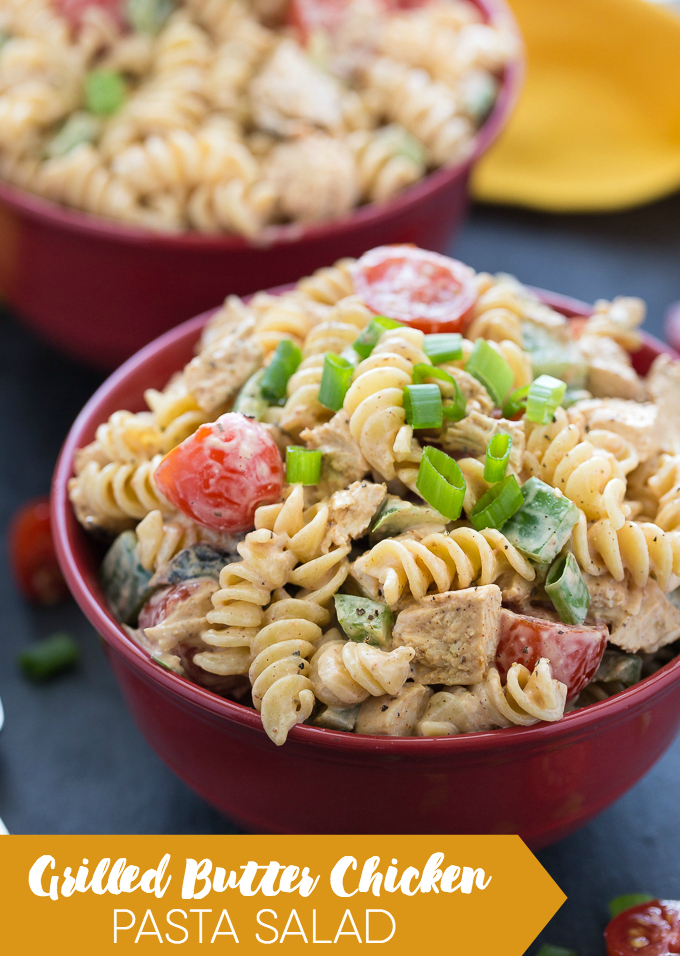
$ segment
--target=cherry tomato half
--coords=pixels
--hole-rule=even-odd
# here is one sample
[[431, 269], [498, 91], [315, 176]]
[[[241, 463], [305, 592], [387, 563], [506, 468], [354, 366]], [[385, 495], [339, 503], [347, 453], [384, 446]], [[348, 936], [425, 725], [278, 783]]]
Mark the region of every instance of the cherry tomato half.
[[571, 700], [589, 683], [599, 667], [606, 647], [608, 632], [606, 626], [567, 625], [542, 619], [525, 616], [503, 609], [501, 613], [501, 634], [496, 654], [496, 666], [503, 680], [513, 663], [519, 662], [532, 671], [539, 659], [544, 657], [550, 660], [553, 677], [568, 687], [567, 700]]
[[122, 26], [124, 21], [122, 8], [123, 4], [122, 0], [56, 0], [56, 7], [63, 16], [70, 21], [74, 28], [79, 28], [82, 24], [84, 15], [89, 7], [97, 7], [108, 13], [117, 25]]
[[17, 511], [12, 520], [9, 531], [9, 554], [13, 575], [18, 588], [27, 600], [44, 606], [56, 604], [68, 597], [69, 592], [58, 563], [51, 531], [49, 500], [45, 496], [28, 502]]
[[465, 325], [477, 296], [472, 270], [462, 263], [439, 254], [408, 245], [380, 246], [364, 254], [354, 265], [352, 272], [356, 292], [373, 312], [405, 323], [428, 333], [460, 331]]
[[605, 938], [608, 956], [638, 956], [642, 953], [646, 956], [668, 956], [680, 953], [680, 901], [654, 900], [629, 909], [621, 913], [610, 922], [605, 932]]
[[260, 505], [280, 500], [283, 483], [283, 465], [280, 451], [263, 425], [238, 413], [226, 413], [213, 423], [202, 425], [196, 432], [167, 454], [155, 470], [154, 476], [161, 493], [181, 511], [203, 526], [234, 533], [250, 530], [253, 526], [255, 509]]

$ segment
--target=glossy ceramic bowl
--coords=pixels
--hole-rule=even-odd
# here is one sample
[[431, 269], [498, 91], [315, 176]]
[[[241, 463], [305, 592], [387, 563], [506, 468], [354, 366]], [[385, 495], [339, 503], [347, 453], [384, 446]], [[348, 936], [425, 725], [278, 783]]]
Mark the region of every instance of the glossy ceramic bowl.
[[[257, 244], [229, 235], [207, 236], [196, 233], [163, 234], [137, 229], [68, 209], [0, 182], [0, 288], [11, 305], [37, 332], [61, 350], [89, 364], [111, 370], [151, 340], [184, 319], [214, 305], [228, 293], [242, 294], [292, 281], [342, 257], [360, 255], [367, 249], [387, 243], [412, 242], [425, 248], [443, 251], [452, 234], [462, 225], [467, 210], [469, 169], [502, 130], [516, 99], [521, 81], [522, 63], [507, 68], [495, 107], [478, 133], [472, 157], [464, 163], [436, 171], [389, 202], [364, 206], [341, 218], [313, 226], [288, 225], [270, 228]], [[510, 15], [503, 0], [473, 0], [490, 22], [507, 23]]]
[[[153, 748], [184, 781], [218, 809], [250, 830], [298, 833], [518, 833], [534, 848], [545, 846], [578, 828], [630, 788], [668, 748], [680, 725], [680, 658], [629, 690], [594, 706], [569, 714], [558, 723], [435, 739], [360, 736], [298, 725], [280, 749], [267, 738], [253, 709], [224, 699], [155, 665], [112, 617], [97, 579], [102, 552], [77, 523], [66, 495], [75, 450], [93, 439], [96, 427], [118, 408], [142, 409], [144, 388], [162, 386], [192, 356], [192, 347], [209, 315], [203, 315], [174, 329], [146, 347], [106, 381], [80, 414], [66, 441], [55, 474], [52, 497], [53, 527], [61, 566], [75, 598], [104, 641], [106, 652], [137, 724]], [[650, 338], [636, 357], [637, 370], [644, 372], [663, 346]], [[586, 305], [550, 295], [545, 299], [568, 315], [587, 315]]]

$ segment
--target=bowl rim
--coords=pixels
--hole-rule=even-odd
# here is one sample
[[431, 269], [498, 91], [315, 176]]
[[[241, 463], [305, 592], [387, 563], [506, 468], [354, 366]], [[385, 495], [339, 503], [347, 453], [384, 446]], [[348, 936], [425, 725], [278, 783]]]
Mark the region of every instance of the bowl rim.
[[[417, 205], [465, 174], [487, 149], [503, 130], [517, 101], [523, 84], [526, 65], [521, 47], [518, 57], [504, 69], [499, 90], [493, 108], [473, 138], [473, 148], [469, 156], [455, 164], [436, 169], [386, 202], [370, 202], [336, 218], [313, 224], [290, 223], [268, 226], [252, 240], [231, 233], [207, 234], [191, 231], [168, 233], [130, 225], [67, 207], [0, 179], [0, 201], [28, 217], [68, 231], [132, 245], [154, 246], [160, 249], [184, 249], [200, 251], [237, 251], [262, 249], [304, 241], [314, 242], [346, 235], [362, 225], [377, 224]], [[469, 0], [485, 14], [486, 22], [509, 27], [519, 36], [519, 28], [506, 0]]]
[[[72, 474], [75, 451], [83, 445], [83, 437], [101, 422], [100, 407], [114, 391], [158, 352], [197, 335], [216, 309], [212, 309], [176, 327], [154, 340], [130, 358], [101, 385], [85, 405], [72, 426], [61, 450], [52, 481], [51, 514], [54, 540], [59, 562], [72, 594], [85, 615], [110, 648], [119, 654], [161, 692], [178, 698], [184, 703], [258, 734], [264, 744], [266, 735], [257, 712], [251, 707], [226, 699], [186, 678], [163, 669], [131, 638], [86, 583], [80, 571], [73, 544], [86, 533], [77, 522], [68, 498], [67, 483]], [[369, 751], [382, 754], [401, 754], [426, 759], [440, 753], [484, 752], [500, 748], [554, 745], [561, 739], [583, 737], [595, 732], [600, 721], [615, 722], [625, 718], [633, 707], [638, 711], [653, 698], [680, 682], [680, 660], [679, 656], [651, 675], [630, 688], [601, 702], [568, 713], [557, 722], [442, 737], [427, 738], [362, 735], [324, 729], [304, 724], [295, 726], [289, 735], [291, 745], [317, 747], [325, 751], [346, 752]], [[592, 306], [570, 297], [534, 289], [545, 303], [571, 317], [583, 317], [592, 313]], [[656, 353], [679, 357], [676, 351], [646, 333], [643, 342]], [[282, 286], [269, 290], [274, 295], [291, 287]]]

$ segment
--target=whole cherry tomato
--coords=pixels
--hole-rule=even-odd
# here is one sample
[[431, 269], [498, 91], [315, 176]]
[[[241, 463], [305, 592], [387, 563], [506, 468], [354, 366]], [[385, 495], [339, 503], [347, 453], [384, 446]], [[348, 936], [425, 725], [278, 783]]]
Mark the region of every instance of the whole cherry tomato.
[[375, 248], [362, 256], [353, 266], [352, 273], [356, 292], [373, 312], [405, 323], [428, 333], [459, 331], [464, 327], [477, 296], [472, 270], [461, 262], [433, 252], [407, 245], [394, 245]]
[[98, 7], [107, 13], [117, 25], [122, 26], [124, 21], [122, 0], [56, 0], [56, 6], [60, 13], [69, 20], [74, 28], [79, 28], [82, 24], [85, 13], [89, 7]]
[[496, 653], [496, 665], [503, 681], [513, 663], [519, 662], [532, 671], [539, 659], [544, 657], [550, 660], [553, 677], [568, 687], [567, 700], [574, 698], [591, 680], [601, 663], [608, 637], [607, 626], [568, 625], [522, 615], [503, 609], [501, 613], [500, 639]]
[[680, 953], [680, 901], [654, 900], [631, 908], [621, 913], [610, 922], [605, 932], [605, 938], [608, 956], [638, 956], [642, 953], [646, 956], [669, 956]]
[[51, 531], [49, 500], [45, 496], [28, 502], [17, 511], [12, 520], [9, 531], [9, 556], [14, 579], [23, 596], [29, 601], [42, 605], [53, 605], [68, 597], [69, 592], [58, 563]]
[[240, 413], [226, 413], [212, 423], [203, 425], [192, 435], [166, 455], [155, 470], [154, 476], [160, 492], [181, 511], [203, 526], [233, 533], [247, 531], [253, 527], [254, 513], [258, 506], [280, 500], [283, 483], [283, 465], [280, 452], [264, 426]]

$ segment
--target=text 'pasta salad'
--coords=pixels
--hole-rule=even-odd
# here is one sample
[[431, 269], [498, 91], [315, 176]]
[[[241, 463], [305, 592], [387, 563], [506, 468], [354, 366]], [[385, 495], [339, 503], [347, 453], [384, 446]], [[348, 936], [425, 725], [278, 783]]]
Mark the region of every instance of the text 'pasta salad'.
[[386, 246], [319, 271], [280, 296], [259, 292], [247, 303], [232, 295], [206, 325], [194, 357], [163, 389], [145, 392], [148, 411], [117, 411], [77, 455], [69, 494], [79, 520], [91, 533], [114, 539], [103, 561], [102, 578], [111, 608], [158, 664], [259, 711], [266, 732], [279, 745], [297, 723], [364, 734], [430, 737], [557, 721], [566, 711], [619, 693], [672, 658], [680, 631], [680, 426], [680, 363], [660, 354], [644, 379], [635, 372], [629, 355], [638, 349], [644, 304], [633, 297], [596, 302], [591, 318], [568, 320], [510, 276], [479, 273], [450, 258], [409, 246]]
[[329, 220], [367, 202], [387, 200], [438, 167], [464, 161], [472, 155], [474, 134], [494, 105], [504, 67], [518, 57], [518, 40], [510, 26], [485, 23], [480, 9], [466, 0], [433, 0], [415, 5], [397, 0], [0, 0], [0, 178], [60, 204], [147, 228], [169, 231], [231, 232], [254, 238], [269, 224]]

